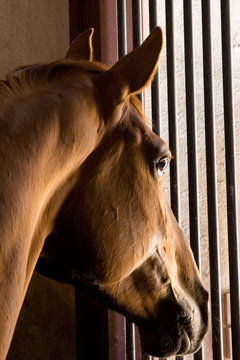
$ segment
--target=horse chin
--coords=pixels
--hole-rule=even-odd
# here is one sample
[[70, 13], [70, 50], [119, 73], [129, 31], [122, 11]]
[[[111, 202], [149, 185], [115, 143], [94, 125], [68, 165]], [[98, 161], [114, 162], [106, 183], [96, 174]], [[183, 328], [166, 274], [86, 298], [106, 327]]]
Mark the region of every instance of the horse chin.
[[175, 355], [185, 355], [193, 353], [197, 351], [200, 345], [200, 340], [197, 344], [193, 345], [193, 342], [191, 338], [191, 334], [185, 328], [181, 327], [176, 327], [172, 329], [167, 332], [159, 331], [159, 329], [149, 331], [143, 328], [139, 327], [141, 342], [142, 346], [147, 353], [155, 357], [163, 358]]
[[168, 357], [174, 355], [184, 355], [191, 354], [197, 351], [206, 332], [207, 328], [207, 322], [205, 323], [201, 321], [201, 317], [196, 308], [194, 312], [181, 306], [176, 302], [164, 300], [159, 307], [160, 312], [155, 319], [150, 319], [138, 324], [142, 346], [146, 352], [153, 356], [161, 358], [164, 357]]

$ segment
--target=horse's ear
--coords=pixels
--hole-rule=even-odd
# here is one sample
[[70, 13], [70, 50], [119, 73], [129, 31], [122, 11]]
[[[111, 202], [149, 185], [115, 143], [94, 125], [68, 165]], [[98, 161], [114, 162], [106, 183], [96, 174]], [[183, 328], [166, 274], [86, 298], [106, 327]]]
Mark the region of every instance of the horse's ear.
[[82, 33], [72, 42], [68, 51], [65, 57], [66, 58], [70, 58], [75, 60], [79, 60], [82, 59], [92, 61], [93, 52], [92, 43], [92, 37], [94, 30], [95, 29], [91, 28], [86, 30]]
[[162, 31], [160, 27], [156, 27], [141, 45], [122, 58], [107, 71], [102, 76], [102, 82], [99, 78], [103, 86], [104, 82], [114, 96], [119, 97], [119, 101], [127, 95], [140, 92], [152, 79], [156, 71], [157, 66], [162, 46], [163, 39], [162, 38]]

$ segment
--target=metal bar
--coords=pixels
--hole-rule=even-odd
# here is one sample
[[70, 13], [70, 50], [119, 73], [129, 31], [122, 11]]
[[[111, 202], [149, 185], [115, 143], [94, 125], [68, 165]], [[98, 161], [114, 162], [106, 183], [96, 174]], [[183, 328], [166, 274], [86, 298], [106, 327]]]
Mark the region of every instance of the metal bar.
[[127, 43], [126, 24], [126, 1], [124, 0], [117, 0], [117, 6], [118, 26], [118, 50], [119, 58], [123, 57], [127, 52]]
[[[127, 52], [127, 42], [126, 19], [126, 1], [124, 0], [117, 0], [117, 5], [118, 27], [118, 50], [119, 58], [123, 57]], [[127, 360], [134, 360], [136, 359], [135, 352], [135, 328], [134, 324], [130, 322], [126, 319], [126, 352]], [[140, 38], [138, 44], [134, 44], [134, 47], [140, 45]], [[139, 29], [140, 24], [138, 27], [137, 25], [137, 36]], [[134, 29], [133, 34], [135, 34], [136, 29]], [[138, 18], [138, 13], [137, 16]], [[136, 43], [136, 38], [135, 41]]]
[[[160, 100], [159, 79], [159, 69], [156, 73], [151, 85], [151, 92], [152, 114], [152, 126], [153, 130], [156, 134], [160, 136]], [[154, 30], [152, 29], [157, 26], [157, 2], [156, 0], [153, 0], [149, 1], [149, 11], [150, 31]]]
[[178, 189], [178, 172], [177, 149], [177, 134], [176, 111], [176, 102], [175, 79], [175, 64], [174, 41], [174, 8], [172, 0], [165, 0], [166, 14], [166, 28], [167, 50], [167, 74], [168, 96], [168, 110], [169, 132], [169, 145], [174, 157], [174, 161], [171, 162], [170, 171], [170, 183], [171, 205], [174, 214], [177, 220], [179, 220], [179, 212]]
[[142, 30], [141, 11], [141, 0], [132, 0], [132, 10], [133, 28], [133, 47], [135, 48], [139, 46], [141, 44], [142, 40]]
[[135, 352], [136, 360], [142, 360], [142, 355], [143, 349], [142, 351], [140, 336], [139, 332], [138, 327], [135, 326]]
[[212, 328], [214, 331], [214, 336], [212, 337], [213, 359], [223, 359], [222, 321], [221, 300], [221, 290], [219, 274], [219, 241], [217, 217], [218, 219], [217, 208], [216, 179], [216, 174], [215, 139], [214, 117], [213, 102], [213, 83], [212, 60], [211, 27], [211, 15], [210, 0], [202, 0], [202, 21], [203, 43], [203, 59], [204, 81], [204, 95], [205, 117], [206, 158], [207, 176], [207, 189], [208, 211], [208, 225], [209, 247], [210, 272], [211, 292], [211, 306]]
[[[192, 0], [184, 0], [184, 34], [185, 56], [185, 68], [186, 90], [186, 99], [187, 121], [187, 136], [188, 158], [188, 170], [189, 192], [189, 206], [190, 228], [190, 243], [198, 267], [200, 267], [199, 223], [198, 208], [198, 191], [197, 168], [196, 145], [195, 115], [194, 81], [193, 48], [192, 18]], [[194, 357], [196, 359], [202, 359], [202, 347]]]
[[153, 0], [149, 2], [149, 13], [150, 27], [150, 31], [152, 31], [157, 25], [157, 1], [155, 0]]
[[[141, 0], [132, 0], [132, 13], [133, 33], [133, 48], [135, 48], [139, 46], [141, 44], [142, 40], [142, 21]], [[142, 103], [143, 97], [141, 92], [138, 96], [139, 99]]]
[[191, 245], [198, 267], [199, 265], [199, 228], [198, 207], [197, 184], [197, 170], [196, 147], [195, 115], [194, 83], [193, 52], [192, 23], [192, 4], [191, 0], [184, 0], [184, 32], [185, 54], [185, 68], [186, 90], [186, 99], [187, 121], [187, 133], [188, 155], [188, 165], [189, 169], [188, 173], [189, 185], [189, 200], [190, 222], [190, 237]]
[[126, 348], [127, 360], [136, 360], [135, 351], [135, 325], [126, 319]]
[[[142, 42], [142, 1], [140, 0], [132, 0], [132, 20], [133, 40], [133, 48], [135, 48], [139, 46]], [[150, 360], [150, 356], [144, 352], [142, 354], [142, 359], [146, 360]], [[143, 94], [141, 93], [137, 95], [139, 96], [138, 97], [141, 102], [143, 102]]]
[[229, 0], [221, 0], [222, 42], [223, 81], [224, 109], [225, 141], [226, 167], [227, 193], [227, 209], [228, 231], [229, 266], [230, 270], [230, 283], [231, 305], [232, 346], [232, 359], [235, 360], [239, 359], [240, 349], [240, 322], [239, 313], [240, 309], [239, 298], [239, 282], [238, 263], [239, 259], [238, 252], [237, 216], [236, 201], [236, 186], [235, 169], [234, 154], [235, 150], [234, 145], [235, 141], [234, 136], [233, 103], [232, 88], [232, 75], [231, 52], [231, 37], [230, 14], [230, 4]]

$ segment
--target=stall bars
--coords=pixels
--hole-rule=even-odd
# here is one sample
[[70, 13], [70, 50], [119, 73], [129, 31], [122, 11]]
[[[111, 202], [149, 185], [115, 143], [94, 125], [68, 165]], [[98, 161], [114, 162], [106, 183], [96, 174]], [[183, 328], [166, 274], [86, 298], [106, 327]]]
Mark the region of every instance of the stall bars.
[[[240, 360], [239, 279], [238, 228], [237, 201], [235, 131], [233, 108], [232, 79], [232, 59], [230, 1], [221, 0], [221, 9], [222, 55], [222, 84], [224, 105], [225, 152], [228, 238], [229, 266], [231, 310], [231, 348], [224, 351], [223, 342], [222, 309], [220, 273], [217, 187], [214, 102], [212, 55], [212, 12], [210, 0], [201, 0], [203, 75], [204, 116], [205, 119], [206, 178], [209, 260], [211, 307], [210, 312], [212, 335], [211, 352], [201, 349], [193, 356], [177, 357], [177, 359], [220, 360], [225, 359]], [[149, 23], [149, 32], [158, 24], [159, 0], [117, 0], [85, 1], [69, 0], [70, 16], [70, 32], [71, 40], [80, 32], [91, 26], [95, 27], [95, 52], [96, 58], [110, 64], [114, 62], [142, 42], [143, 23]], [[138, 334], [134, 326], [121, 316], [98, 305], [76, 290], [77, 359], [130, 360], [153, 359], [141, 351]], [[193, 11], [199, 1], [183, 0], [182, 5], [183, 14], [185, 69], [187, 156], [189, 197], [189, 228], [190, 242], [197, 264], [201, 270], [200, 241], [198, 166], [196, 122], [195, 84], [193, 20]], [[179, 180], [178, 130], [176, 88], [175, 17], [174, 10], [177, 4], [172, 0], [165, 0], [163, 6], [165, 13], [167, 83], [167, 97], [169, 140], [169, 145], [176, 161], [172, 161], [170, 171], [170, 201], [175, 216], [179, 220], [180, 209]], [[153, 130], [160, 135], [161, 123], [161, 92], [158, 72], [151, 86], [151, 109]], [[142, 10], [148, 6], [148, 20]], [[86, 308], [85, 317], [79, 312], [84, 306]], [[144, 95], [140, 94], [140, 99], [144, 100]], [[226, 355], [230, 350], [232, 355]]]

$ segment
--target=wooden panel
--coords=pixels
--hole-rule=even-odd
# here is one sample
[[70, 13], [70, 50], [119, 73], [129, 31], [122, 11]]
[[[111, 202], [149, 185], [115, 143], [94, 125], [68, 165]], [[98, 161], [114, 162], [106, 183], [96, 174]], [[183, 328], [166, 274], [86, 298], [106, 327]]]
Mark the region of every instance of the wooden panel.
[[102, 360], [109, 360], [108, 323], [108, 312], [107, 308], [103, 306], [79, 290], [77, 288], [75, 294], [76, 316], [76, 336], [77, 356], [77, 360], [84, 360], [82, 359], [95, 360], [97, 359]]
[[100, 0], [90, 0], [86, 1], [82, 0], [69, 0], [69, 10], [70, 32], [70, 42], [72, 42], [76, 36], [88, 28], [93, 27], [95, 31], [93, 37], [94, 57], [97, 61], [101, 59], [100, 31]]

